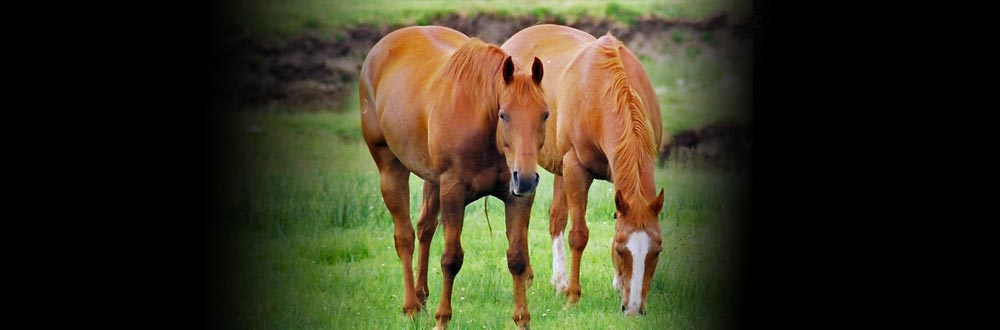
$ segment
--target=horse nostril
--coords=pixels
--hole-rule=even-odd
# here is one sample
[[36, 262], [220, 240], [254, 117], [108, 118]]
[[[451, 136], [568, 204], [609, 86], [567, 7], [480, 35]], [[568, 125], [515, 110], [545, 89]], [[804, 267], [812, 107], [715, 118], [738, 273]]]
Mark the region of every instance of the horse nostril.
[[535, 173], [535, 179], [534, 181], [536, 185], [540, 180], [540, 175], [537, 173]]
[[512, 172], [512, 177], [514, 182], [518, 182], [518, 170], [517, 172], [516, 170]]
[[621, 310], [623, 313], [626, 309], [626, 306], [625, 305], [621, 305]]

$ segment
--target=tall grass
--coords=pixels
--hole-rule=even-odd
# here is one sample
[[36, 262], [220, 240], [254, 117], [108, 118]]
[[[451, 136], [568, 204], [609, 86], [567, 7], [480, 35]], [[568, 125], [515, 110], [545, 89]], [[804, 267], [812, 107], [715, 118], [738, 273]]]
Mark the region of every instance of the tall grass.
[[[377, 173], [359, 134], [343, 136], [338, 131], [359, 121], [357, 111], [330, 113], [278, 113], [230, 114], [226, 121], [226, 153], [233, 170], [224, 178], [226, 195], [222, 206], [229, 241], [219, 243], [235, 268], [223, 285], [228, 309], [218, 319], [236, 329], [307, 329], [324, 328], [365, 329], [431, 328], [434, 324], [433, 313], [440, 298], [441, 273], [439, 265], [443, 242], [439, 229], [431, 248], [429, 309], [412, 320], [402, 315], [402, 269], [394, 248], [392, 222], [381, 200]], [[614, 225], [611, 184], [599, 180], [591, 187], [588, 211], [591, 239], [583, 258], [583, 296], [579, 305], [564, 311], [565, 296], [556, 294], [547, 280], [551, 274], [551, 244], [548, 237], [547, 209], [551, 203], [551, 175], [540, 169], [543, 177], [535, 201], [529, 233], [529, 253], [536, 276], [527, 294], [534, 328], [603, 329], [726, 328], [736, 260], [734, 225], [738, 225], [743, 204], [739, 202], [739, 173], [674, 167], [656, 172], [657, 185], [666, 188], [666, 207], [660, 218], [665, 246], [649, 297], [647, 317], [623, 318], [619, 306], [620, 297], [610, 286], [613, 271], [609, 257]], [[490, 196], [487, 210], [493, 230], [489, 231], [482, 200], [467, 206], [462, 242], [466, 253], [464, 266], [455, 283], [452, 329], [496, 329], [513, 327], [511, 278], [506, 266], [502, 202]], [[421, 194], [421, 179], [411, 175], [411, 215], [416, 218]]]

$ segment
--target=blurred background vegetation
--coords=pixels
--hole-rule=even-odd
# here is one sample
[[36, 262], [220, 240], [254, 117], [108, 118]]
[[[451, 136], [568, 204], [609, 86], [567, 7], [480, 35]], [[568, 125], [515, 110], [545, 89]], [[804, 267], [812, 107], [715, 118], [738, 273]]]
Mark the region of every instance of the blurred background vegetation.
[[719, 13], [726, 13], [736, 21], [750, 21], [752, 14], [752, 2], [743, 0], [706, 0], [702, 1], [682, 0], [586, 1], [546, 0], [485, 0], [459, 1], [437, 0], [401, 1], [387, 0], [348, 1], [340, 0], [327, 1], [317, 0], [246, 0], [229, 2], [225, 17], [226, 24], [248, 28], [261, 36], [273, 38], [289, 38], [308, 32], [326, 32], [337, 29], [361, 25], [378, 26], [405, 25], [427, 25], [433, 18], [449, 14], [458, 14], [467, 17], [485, 13], [506, 17], [518, 17], [527, 16], [543, 19], [548, 16], [558, 16], [566, 22], [573, 22], [585, 17], [610, 20], [626, 24], [630, 24], [641, 18], [650, 18], [702, 20]]

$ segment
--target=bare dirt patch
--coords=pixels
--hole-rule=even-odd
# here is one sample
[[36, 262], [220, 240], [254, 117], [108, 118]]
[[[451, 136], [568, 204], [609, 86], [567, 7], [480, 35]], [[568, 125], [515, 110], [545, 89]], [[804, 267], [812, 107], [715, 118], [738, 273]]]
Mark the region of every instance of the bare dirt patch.
[[674, 133], [665, 132], [660, 148], [658, 159], [658, 164], [661, 168], [666, 165], [668, 160], [673, 160], [674, 163], [691, 163], [703, 166], [712, 166], [730, 168], [745, 166], [752, 162], [753, 146], [753, 128], [752, 123], [722, 122], [713, 122], [694, 129], [681, 131]]

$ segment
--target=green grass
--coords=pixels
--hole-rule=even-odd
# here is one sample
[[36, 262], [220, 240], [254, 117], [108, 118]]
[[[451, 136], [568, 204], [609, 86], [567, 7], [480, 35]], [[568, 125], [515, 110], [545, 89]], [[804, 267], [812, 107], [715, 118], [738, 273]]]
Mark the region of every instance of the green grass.
[[[402, 293], [401, 265], [393, 247], [392, 221], [381, 200], [376, 169], [360, 137], [357, 111], [314, 113], [235, 113], [225, 116], [225, 153], [231, 168], [223, 178], [226, 192], [221, 206], [227, 239], [223, 255], [235, 265], [231, 277], [222, 282], [227, 309], [217, 318], [236, 329], [426, 329], [434, 326], [433, 312], [440, 298], [442, 237], [439, 229], [431, 249], [429, 281], [429, 310], [411, 320], [401, 313]], [[727, 308], [734, 298], [729, 280], [736, 278], [737, 243], [732, 229], [746, 205], [738, 204], [741, 178], [734, 172], [673, 166], [656, 171], [657, 186], [666, 188], [665, 210], [660, 217], [665, 246], [649, 297], [647, 317], [623, 318], [619, 308], [620, 297], [610, 286], [613, 270], [609, 256], [613, 229], [611, 184], [597, 180], [591, 189], [588, 216], [592, 236], [583, 258], [583, 296], [579, 306], [563, 311], [564, 296], [556, 294], [548, 282], [551, 271], [551, 246], [548, 236], [547, 210], [551, 202], [551, 175], [544, 171], [531, 217], [529, 252], [536, 279], [528, 291], [528, 302], [534, 329], [650, 329], [727, 328]], [[494, 231], [489, 232], [481, 200], [467, 207], [463, 237], [465, 264], [455, 283], [452, 329], [512, 329], [512, 280], [506, 266], [502, 202], [490, 196], [488, 210]], [[416, 218], [421, 192], [421, 180], [411, 175], [411, 215]]]
[[669, 132], [676, 132], [686, 129], [693, 129], [711, 122], [723, 121], [748, 122], [752, 120], [752, 113], [748, 108], [752, 103], [751, 87], [752, 81], [752, 67], [750, 58], [734, 57], [706, 53], [713, 50], [710, 46], [703, 43], [688, 43], [665, 51], [665, 56], [661, 59], [640, 58], [659, 99], [663, 121], [663, 128]]
[[540, 19], [548, 15], [556, 15], [565, 19], [572, 20], [585, 16], [600, 18], [604, 17], [627, 24], [642, 16], [656, 16], [666, 18], [704, 19], [718, 12], [726, 12], [741, 20], [749, 20], [752, 10], [751, 2], [738, 0], [715, 0], [701, 1], [683, 0], [591, 1], [543, 0], [539, 1], [517, 0], [495, 1], [451, 1], [441, 0], [407, 1], [374, 0], [358, 1], [290, 0], [259, 0], [237, 1], [233, 0], [225, 5], [225, 22], [237, 26], [242, 26], [262, 36], [280, 38], [295, 36], [307, 31], [327, 33], [331, 30], [363, 24], [382, 25], [423, 25], [439, 15], [454, 13], [466, 15], [480, 13], [491, 13], [503, 16], [533, 16]]

